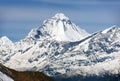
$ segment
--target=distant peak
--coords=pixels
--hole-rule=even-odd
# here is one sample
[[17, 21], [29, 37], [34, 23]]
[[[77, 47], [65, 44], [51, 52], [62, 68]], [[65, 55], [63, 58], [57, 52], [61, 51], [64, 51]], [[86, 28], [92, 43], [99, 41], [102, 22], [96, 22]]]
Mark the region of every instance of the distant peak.
[[10, 39], [6, 36], [1, 37], [0, 39], [4, 40], [8, 40]]
[[116, 25], [114, 25], [109, 28], [107, 29], [116, 29], [120, 28]]
[[116, 29], [120, 28], [116, 25], [113, 25], [112, 27], [111, 25], [111, 29]]
[[[82, 39], [87, 36], [88, 36], [88, 33], [84, 30], [79, 27], [70, 21], [68, 17], [67, 17], [62, 13], [57, 13], [55, 16], [49, 19], [44, 21], [42, 25], [38, 28], [31, 31], [28, 35], [28, 37], [32, 37], [33, 39], [37, 39], [35, 38], [39, 39], [43, 37], [44, 38], [46, 37], [47, 38], [49, 37], [55, 40], [60, 41], [78, 41]], [[71, 34], [72, 32], [72, 36]]]
[[64, 19], [69, 20], [69, 18], [62, 13], [58, 13], [54, 15], [56, 16], [52, 17], [58, 19], [63, 20]]
[[120, 28], [118, 26], [114, 25], [108, 28], [103, 31], [102, 32], [102, 33], [106, 33], [112, 30], [118, 30]]
[[4, 36], [0, 38], [0, 44], [2, 41], [2, 44], [6, 44], [7, 43], [12, 44], [13, 42], [6, 36]]

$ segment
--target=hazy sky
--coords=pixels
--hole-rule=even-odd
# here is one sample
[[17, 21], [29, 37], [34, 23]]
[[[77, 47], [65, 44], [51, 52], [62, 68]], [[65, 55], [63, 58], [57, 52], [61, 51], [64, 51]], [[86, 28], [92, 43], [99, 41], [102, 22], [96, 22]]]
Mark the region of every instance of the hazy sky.
[[84, 29], [88, 32], [91, 33], [99, 31], [112, 26], [113, 25], [115, 25], [120, 26], [120, 0], [0, 0], [0, 37], [4, 36], [5, 35], [9, 37], [12, 41], [17, 41], [25, 37], [32, 28], [35, 28], [40, 26], [44, 20], [45, 20], [52, 17], [53, 16], [57, 13], [61, 12], [63, 13], [70, 18], [70, 20], [74, 22], [77, 25]]

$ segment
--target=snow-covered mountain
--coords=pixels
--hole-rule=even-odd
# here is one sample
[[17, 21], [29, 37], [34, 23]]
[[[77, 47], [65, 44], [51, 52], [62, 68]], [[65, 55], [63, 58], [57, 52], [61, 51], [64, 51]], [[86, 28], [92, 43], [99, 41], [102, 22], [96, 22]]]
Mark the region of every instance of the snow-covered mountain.
[[[65, 74], [68, 76], [77, 75], [75, 74], [87, 76], [88, 75], [100, 75], [106, 73], [118, 74], [120, 70], [120, 28], [116, 26], [113, 26], [109, 28], [91, 35], [89, 34], [84, 30], [74, 24], [70, 21], [68, 17], [61, 13], [57, 13], [54, 17], [43, 22], [43, 24], [38, 28], [30, 30], [32, 31], [26, 37], [18, 42], [14, 43], [10, 42], [11, 41], [7, 39], [8, 42], [4, 44], [1, 41], [4, 41], [4, 37], [0, 39], [0, 44], [1, 48], [0, 50], [1, 56], [1, 62], [7, 66], [18, 70], [29, 70], [42, 71], [48, 75], [51, 76], [56, 76], [60, 75]], [[8, 46], [10, 51], [6, 51], [8, 50]], [[6, 39], [8, 37], [5, 37], [5, 41]], [[5, 55], [4, 53], [5, 50]]]
[[3, 61], [8, 60], [9, 60], [9, 56], [10, 57], [13, 52], [14, 54], [14, 48], [15, 48], [14, 44], [8, 37], [4, 36], [0, 38], [0, 59], [3, 59], [0, 61], [5, 60]]
[[39, 28], [31, 30], [31, 31], [28, 36], [30, 39], [30, 37], [34, 39], [38, 39], [43, 37], [44, 38], [51, 38], [52, 40], [63, 41], [78, 41], [84, 38], [89, 35], [86, 31], [82, 29], [70, 21], [68, 17], [67, 17], [62, 13], [57, 13], [56, 15], [49, 19], [44, 21], [43, 23]]

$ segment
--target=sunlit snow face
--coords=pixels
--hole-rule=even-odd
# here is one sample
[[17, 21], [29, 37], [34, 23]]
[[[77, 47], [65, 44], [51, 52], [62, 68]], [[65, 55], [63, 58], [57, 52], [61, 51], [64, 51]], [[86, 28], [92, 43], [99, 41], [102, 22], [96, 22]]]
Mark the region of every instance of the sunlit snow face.
[[[41, 36], [43, 37], [47, 37], [45, 36], [52, 38], [53, 40], [62, 41], [69, 41], [73, 42], [74, 41], [78, 41], [88, 36], [89, 34], [84, 30], [79, 27], [70, 21], [68, 17], [67, 17], [62, 13], [57, 13], [56, 15], [49, 19], [44, 21], [42, 25], [37, 29], [32, 30], [29, 34], [28, 37], [33, 37], [37, 38], [35, 37], [40, 38]], [[39, 32], [41, 34], [38, 34], [38, 30]]]

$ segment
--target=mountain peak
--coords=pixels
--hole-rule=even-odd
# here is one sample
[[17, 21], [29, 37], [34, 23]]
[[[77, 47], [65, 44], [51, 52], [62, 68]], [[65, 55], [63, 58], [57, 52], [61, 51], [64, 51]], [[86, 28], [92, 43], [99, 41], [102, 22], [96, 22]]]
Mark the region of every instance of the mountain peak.
[[101, 32], [104, 33], [102, 34], [107, 33], [111, 31], [120, 29], [118, 26], [114, 25], [108, 28]]
[[4, 44], [2, 45], [6, 44], [11, 45], [14, 43], [6, 36], [4, 36], [0, 38], [0, 44]]
[[86, 31], [82, 29], [70, 21], [68, 17], [67, 17], [62, 13], [57, 13], [55, 16], [49, 19], [44, 21], [42, 25], [38, 28], [33, 30], [29, 33], [28, 37], [31, 37], [35, 39], [37, 38], [38, 39], [41, 37], [49, 37], [55, 40], [60, 41], [73, 41], [71, 42], [76, 41], [78, 41], [84, 38], [89, 35]]
[[1, 41], [12, 41], [6, 36], [4, 36], [0, 38]]
[[68, 20], [70, 19], [62, 13], [57, 13], [57, 15], [56, 13], [54, 17], [53, 15], [53, 18], [60, 19], [61, 20], [65, 20], [63, 19]]
[[120, 27], [116, 26], [118, 25], [114, 25], [110, 27], [113, 31], [114, 30], [120, 29]]

